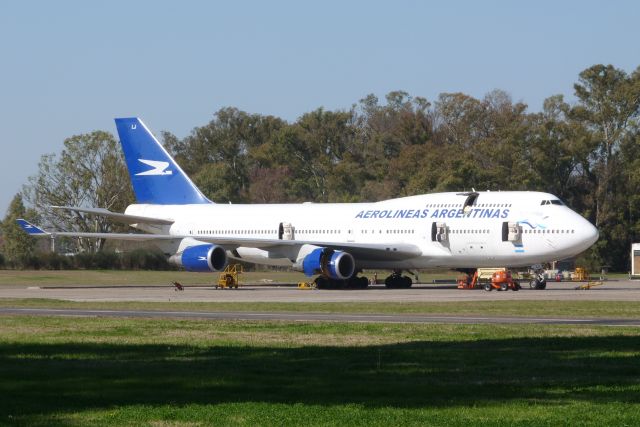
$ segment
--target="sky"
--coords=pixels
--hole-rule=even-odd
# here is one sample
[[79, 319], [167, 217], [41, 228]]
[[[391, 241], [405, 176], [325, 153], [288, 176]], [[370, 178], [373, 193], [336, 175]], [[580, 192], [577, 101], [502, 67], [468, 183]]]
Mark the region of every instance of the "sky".
[[278, 116], [289, 121], [320, 107], [331, 110], [347, 109], [371, 92], [383, 100], [386, 93], [398, 89], [433, 101], [444, 92], [462, 92], [478, 98], [497, 88], [528, 105], [530, 111], [540, 111], [544, 99], [557, 93], [573, 100], [573, 86], [581, 71], [596, 63], [611, 64], [630, 73], [640, 65], [640, 1], [553, 0], [521, 1], [512, 0], [390, 1], [330, 0], [314, 1], [119, 1], [59, 1], [0, 2], [0, 203], [2, 217], [13, 197], [37, 170], [41, 155], [61, 152], [65, 138], [98, 129], [116, 133], [113, 117], [138, 116], [157, 134], [165, 129], [181, 138], [210, 121], [216, 111], [229, 105], [251, 113]]

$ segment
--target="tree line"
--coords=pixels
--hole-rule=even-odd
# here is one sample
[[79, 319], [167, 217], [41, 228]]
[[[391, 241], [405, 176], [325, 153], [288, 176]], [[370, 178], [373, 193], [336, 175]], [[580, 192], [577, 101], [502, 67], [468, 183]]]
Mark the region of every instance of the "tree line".
[[[208, 198], [219, 203], [344, 202], [370, 201], [431, 192], [472, 190], [533, 190], [554, 193], [598, 227], [601, 239], [584, 255], [583, 261], [593, 267], [607, 266], [620, 272], [628, 269], [630, 243], [637, 240], [640, 229], [640, 66], [630, 74], [611, 65], [593, 65], [580, 73], [574, 86], [575, 102], [567, 102], [561, 94], [547, 97], [540, 112], [529, 112], [526, 103], [514, 102], [506, 92], [496, 89], [480, 99], [461, 93], [442, 93], [433, 101], [401, 91], [388, 92], [383, 101], [371, 94], [344, 110], [329, 111], [322, 108], [303, 114], [293, 123], [274, 116], [249, 113], [230, 106], [217, 111], [210, 122], [195, 128], [182, 140], [168, 131], [159, 135], [165, 146]], [[24, 213], [54, 228], [109, 232], [122, 229], [105, 219], [52, 210], [49, 206], [96, 206], [121, 211], [134, 200], [122, 155], [115, 136], [102, 130], [65, 139], [62, 153], [42, 156], [38, 173], [29, 179], [19, 197], [28, 207]], [[17, 237], [12, 233], [11, 208], [3, 224], [5, 259], [16, 264], [14, 249], [8, 249]], [[64, 243], [73, 251], [101, 251], [104, 241], [71, 241]]]

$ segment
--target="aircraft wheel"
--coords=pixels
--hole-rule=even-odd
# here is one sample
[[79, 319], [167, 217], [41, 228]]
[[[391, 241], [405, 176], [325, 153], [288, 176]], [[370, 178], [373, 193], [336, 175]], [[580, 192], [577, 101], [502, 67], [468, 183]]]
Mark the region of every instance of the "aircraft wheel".
[[407, 288], [405, 289], [411, 288], [411, 287], [413, 283], [411, 278], [407, 276], [403, 276], [402, 279], [402, 288]]
[[315, 284], [317, 289], [329, 289], [329, 282], [327, 278], [320, 276], [319, 276], [314, 279]]
[[398, 287], [398, 280], [397, 276], [393, 275], [389, 276], [385, 279], [385, 287], [390, 289], [394, 289]]
[[407, 276], [401, 276], [397, 274], [393, 274], [385, 279], [385, 286], [390, 289], [403, 289], [410, 288], [413, 282], [411, 278]]
[[369, 280], [368, 278], [363, 276], [359, 278], [360, 285], [360, 289], [367, 289], [369, 285]]
[[530, 282], [530, 287], [533, 289], [539, 290], [543, 290], [546, 289], [546, 285], [547, 285], [546, 279], [535, 279]]
[[353, 289], [365, 289], [369, 286], [369, 282], [368, 278], [364, 277], [355, 277], [355, 276], [351, 278], [346, 282], [348, 288]]

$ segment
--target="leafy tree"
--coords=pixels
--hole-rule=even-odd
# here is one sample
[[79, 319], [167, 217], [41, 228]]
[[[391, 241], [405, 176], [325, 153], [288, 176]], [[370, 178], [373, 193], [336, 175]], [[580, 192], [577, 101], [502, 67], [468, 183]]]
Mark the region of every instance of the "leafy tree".
[[22, 195], [19, 193], [14, 196], [11, 202], [6, 215], [0, 226], [4, 238], [3, 247], [3, 252], [8, 263], [19, 268], [24, 268], [28, 266], [35, 250], [36, 240], [23, 231], [16, 222], [16, 219], [21, 218], [35, 222], [37, 218], [36, 212], [31, 209], [27, 210], [24, 205]]
[[[595, 65], [581, 72], [575, 87], [578, 102], [571, 107], [560, 95], [548, 97], [541, 112], [528, 112], [526, 103], [514, 102], [505, 91], [495, 90], [478, 99], [462, 93], [441, 93], [433, 105], [424, 98], [393, 90], [381, 100], [369, 94], [347, 110], [328, 111], [322, 108], [303, 114], [292, 124], [276, 117], [248, 113], [232, 107], [219, 109], [208, 124], [196, 128], [183, 140], [165, 131], [162, 135], [166, 148], [209, 198], [219, 202], [336, 202], [373, 201], [428, 192], [470, 190], [538, 190], [554, 193], [599, 226], [600, 240], [588, 256], [592, 265], [610, 265], [623, 270], [628, 256], [628, 242], [640, 237], [640, 68], [629, 74], [610, 65]], [[39, 174], [31, 180], [24, 195], [52, 225], [64, 228], [107, 231], [110, 225], [79, 216], [68, 222], [66, 212], [57, 215], [44, 209], [49, 205], [100, 206], [121, 212], [132, 198], [120, 151], [109, 134], [96, 132], [67, 139], [62, 155], [43, 156]]]
[[287, 202], [287, 195], [289, 192], [286, 186], [290, 179], [290, 171], [287, 166], [267, 167], [263, 167], [255, 166], [250, 173], [250, 185], [248, 193], [249, 201], [253, 203], [280, 203]]
[[249, 186], [249, 174], [251, 169], [248, 152], [269, 140], [286, 122], [274, 117], [247, 113], [234, 108], [223, 108], [214, 115], [214, 119], [204, 126], [195, 128], [185, 139], [179, 141], [170, 134], [165, 133], [164, 138], [169, 144], [170, 151], [176, 155], [176, 159], [184, 170], [192, 176], [200, 175], [199, 182], [205, 187], [201, 189], [211, 200], [240, 202], [245, 201]]
[[[49, 208], [53, 206], [98, 207], [120, 212], [133, 202], [133, 195], [129, 177], [119, 145], [110, 133], [100, 131], [73, 136], [64, 141], [64, 149], [59, 155], [49, 154], [42, 156], [39, 165], [39, 172], [31, 178], [25, 188], [26, 198], [42, 216], [45, 222], [54, 228], [66, 230], [109, 232], [114, 231], [114, 225], [104, 217], [92, 217]], [[81, 250], [98, 251], [102, 246], [103, 240], [84, 239], [77, 241]]]
[[226, 162], [215, 162], [203, 165], [193, 177], [193, 181], [203, 193], [212, 200], [222, 203], [232, 202], [235, 203], [243, 201], [241, 194], [242, 181], [238, 180], [233, 169], [232, 165]]
[[617, 264], [616, 259], [621, 256], [625, 258], [620, 251], [613, 249], [623, 247], [617, 241], [629, 242], [628, 235], [624, 230], [626, 221], [619, 215], [626, 203], [619, 198], [629, 190], [625, 186], [624, 171], [626, 167], [622, 160], [621, 148], [626, 140], [633, 140], [638, 133], [638, 120], [640, 116], [640, 67], [630, 75], [625, 72], [610, 65], [595, 65], [579, 73], [579, 82], [573, 86], [579, 102], [571, 111], [570, 117], [588, 130], [589, 137], [584, 140], [589, 144], [590, 152], [588, 163], [583, 165], [585, 175], [593, 185], [593, 199], [590, 208], [591, 218], [601, 231], [601, 238], [595, 246], [595, 255], [600, 263], [607, 265]]
[[386, 105], [380, 105], [378, 99], [373, 95], [369, 95], [360, 101], [359, 113], [353, 121], [359, 130], [359, 152], [363, 152], [363, 160], [367, 166], [367, 170], [375, 174], [375, 179], [382, 179], [388, 172], [388, 162], [399, 155], [404, 146], [409, 145], [424, 144], [432, 138], [433, 132], [433, 116], [430, 109], [431, 105], [425, 98], [419, 97], [414, 98], [404, 91], [393, 91], [386, 95]]

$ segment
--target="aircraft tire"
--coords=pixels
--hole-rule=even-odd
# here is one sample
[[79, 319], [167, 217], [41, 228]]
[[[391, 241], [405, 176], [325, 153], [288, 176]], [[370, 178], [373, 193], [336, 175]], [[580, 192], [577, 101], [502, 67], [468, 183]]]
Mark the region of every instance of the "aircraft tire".
[[403, 276], [402, 279], [402, 288], [408, 289], [411, 288], [413, 283], [411, 278], [407, 276]]
[[397, 288], [397, 284], [398, 280], [397, 281], [397, 276], [393, 275], [389, 276], [385, 279], [385, 287], [389, 289], [393, 289]]
[[368, 278], [363, 276], [359, 278], [360, 286], [359, 288], [362, 289], [367, 289], [369, 285], [369, 280]]
[[346, 282], [347, 288], [354, 289], [365, 289], [369, 286], [369, 282], [368, 278], [364, 277], [357, 277], [355, 276], [351, 278]]
[[411, 287], [413, 283], [410, 277], [406, 276], [401, 276], [396, 274], [392, 274], [394, 275], [388, 276], [385, 280], [385, 286], [390, 289], [407, 289]]
[[317, 289], [329, 289], [329, 281], [327, 278], [320, 276], [319, 276], [314, 279], [314, 280]]
[[540, 279], [532, 279], [530, 283], [530, 288], [533, 289], [538, 290], [542, 290], [546, 289], [546, 285], [547, 285], [546, 279], [538, 280]]

